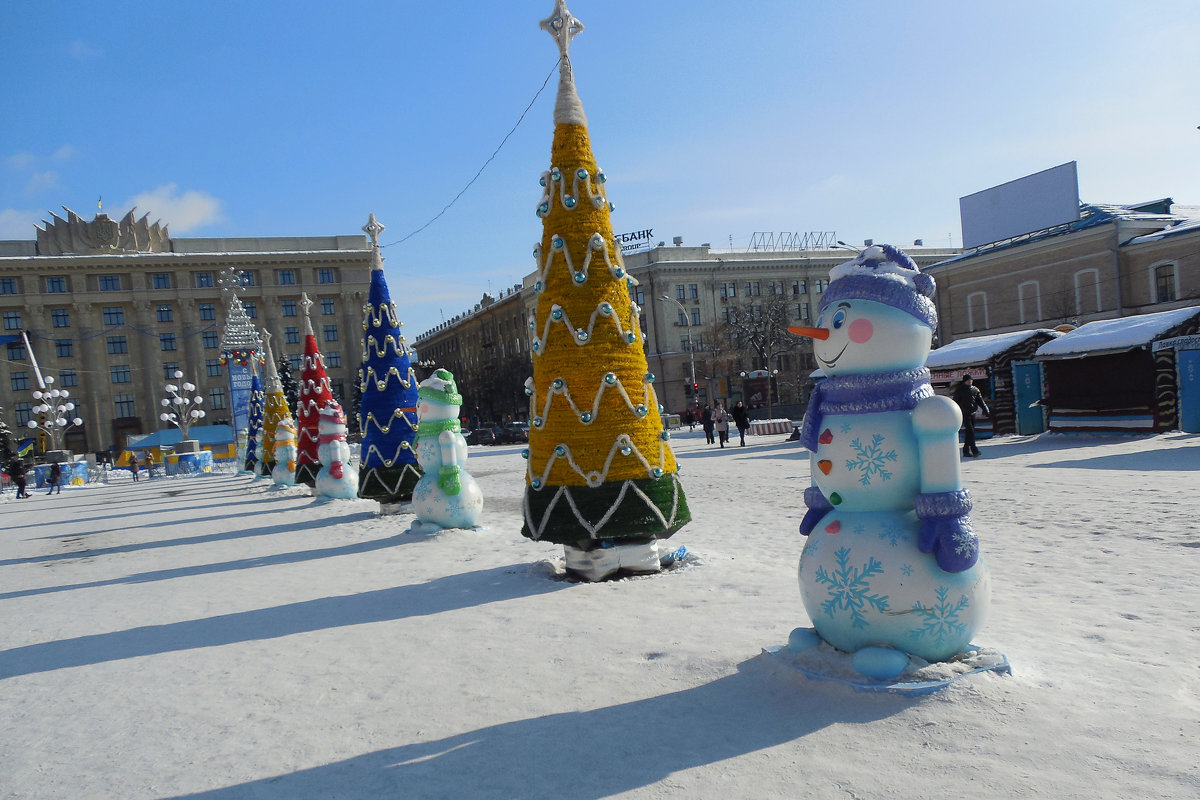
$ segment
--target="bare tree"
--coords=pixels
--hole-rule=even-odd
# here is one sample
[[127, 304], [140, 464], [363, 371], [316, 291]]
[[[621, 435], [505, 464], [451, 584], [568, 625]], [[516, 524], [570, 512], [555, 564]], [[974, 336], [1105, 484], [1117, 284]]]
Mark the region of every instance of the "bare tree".
[[728, 320], [720, 324], [724, 338], [729, 344], [729, 348], [734, 357], [750, 357], [752, 369], [771, 369], [781, 355], [790, 353], [800, 346], [799, 338], [789, 333], [790, 307], [785, 295], [777, 294], [748, 298], [739, 306], [729, 308]]

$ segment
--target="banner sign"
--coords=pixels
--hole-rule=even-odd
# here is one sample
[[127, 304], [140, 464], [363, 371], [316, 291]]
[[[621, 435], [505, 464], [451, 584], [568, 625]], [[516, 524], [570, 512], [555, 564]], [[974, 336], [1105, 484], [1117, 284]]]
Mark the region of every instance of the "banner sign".
[[622, 255], [649, 250], [652, 246], [652, 242], [653, 228], [638, 231], [618, 234], [614, 234], [614, 240], [620, 247]]
[[230, 406], [232, 410], [233, 427], [235, 431], [243, 431], [248, 429], [248, 423], [252, 378], [251, 368], [247, 365], [244, 366], [230, 358], [228, 362], [228, 366], [231, 389]]

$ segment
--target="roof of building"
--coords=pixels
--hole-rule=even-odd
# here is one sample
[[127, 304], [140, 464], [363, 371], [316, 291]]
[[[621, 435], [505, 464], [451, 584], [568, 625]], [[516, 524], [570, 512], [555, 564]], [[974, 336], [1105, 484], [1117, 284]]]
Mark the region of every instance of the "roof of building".
[[[190, 438], [196, 440], [202, 445], [214, 445], [229, 444], [234, 441], [233, 431], [230, 425], [219, 424], [206, 426], [194, 426], [189, 429]], [[182, 441], [182, 434], [176, 427], [152, 433], [137, 441], [133, 448], [161, 447], [172, 446]]]
[[1144, 347], [1191, 319], [1200, 317], [1200, 305], [1167, 311], [1089, 322], [1072, 331], [1042, 345], [1036, 352], [1036, 357], [1078, 357], [1107, 352], [1117, 352]]
[[1062, 336], [1060, 332], [1047, 329], [1018, 331], [960, 339], [931, 351], [926, 363], [929, 369], [946, 369], [952, 367], [985, 363], [994, 357], [1038, 334], [1044, 334], [1054, 337]]

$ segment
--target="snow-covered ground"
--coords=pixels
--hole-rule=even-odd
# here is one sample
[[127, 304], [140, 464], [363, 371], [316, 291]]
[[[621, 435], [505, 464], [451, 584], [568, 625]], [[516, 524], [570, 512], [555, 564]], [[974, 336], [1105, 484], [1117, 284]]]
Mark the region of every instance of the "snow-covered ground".
[[472, 448], [469, 467], [485, 491], [485, 528], [420, 536], [405, 534], [410, 516], [377, 518], [371, 501], [315, 501], [298, 489], [275, 490], [247, 476], [218, 475], [82, 488], [0, 504], [0, 796], [7, 798], [576, 798], [625, 797], [738, 798], [869, 797], [1194, 798], [1200, 795], [1199, 436], [1176, 433], [1150, 437], [1011, 437], [982, 442], [983, 457], [963, 464], [994, 583], [992, 612], [976, 643], [1004, 651], [1014, 674], [971, 676], [927, 697], [863, 694], [838, 684], [810, 681], [760, 651], [807, 622], [796, 583], [802, 489], [809, 483], [807, 456], [782, 436], [763, 437], [744, 449], [706, 446], [699, 431], [674, 437], [694, 521], [674, 537], [697, 556], [689, 566], [658, 576], [597, 584], [554, 582], [537, 562], [560, 553], [519, 537], [523, 462], [516, 447]]

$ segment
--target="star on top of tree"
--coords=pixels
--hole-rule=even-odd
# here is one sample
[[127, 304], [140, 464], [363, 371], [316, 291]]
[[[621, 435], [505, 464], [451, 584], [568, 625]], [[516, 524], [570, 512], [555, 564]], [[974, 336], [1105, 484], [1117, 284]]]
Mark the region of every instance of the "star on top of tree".
[[585, 29], [582, 22], [573, 16], [567, 8], [565, 0], [555, 0], [554, 8], [550, 16], [540, 22], [540, 27], [548, 32], [556, 40], [561, 55], [564, 59], [568, 58], [568, 51], [571, 40]]

